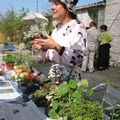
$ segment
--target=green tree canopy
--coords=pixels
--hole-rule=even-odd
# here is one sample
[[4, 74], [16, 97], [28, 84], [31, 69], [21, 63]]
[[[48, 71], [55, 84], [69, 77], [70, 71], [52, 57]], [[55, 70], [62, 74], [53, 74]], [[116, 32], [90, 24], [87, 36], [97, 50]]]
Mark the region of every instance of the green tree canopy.
[[18, 41], [22, 38], [22, 31], [24, 30], [24, 26], [22, 22], [21, 23], [21, 18], [26, 14], [28, 10], [25, 10], [23, 7], [21, 11], [20, 9], [20, 13], [18, 16], [13, 9], [8, 10], [5, 14], [1, 14], [0, 19], [0, 33], [1, 31], [4, 35], [5, 34], [6, 37], [9, 38], [8, 40], [13, 42]]
[[45, 16], [48, 20], [48, 24], [46, 26], [46, 32], [47, 30], [50, 34], [51, 33], [54, 27], [53, 24], [53, 20], [51, 15], [49, 11], [48, 13], [45, 13]]

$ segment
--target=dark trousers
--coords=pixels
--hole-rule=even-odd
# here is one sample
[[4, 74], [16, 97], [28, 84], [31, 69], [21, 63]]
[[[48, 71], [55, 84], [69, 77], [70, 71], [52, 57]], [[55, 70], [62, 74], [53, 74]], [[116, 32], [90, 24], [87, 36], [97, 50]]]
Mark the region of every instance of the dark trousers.
[[110, 44], [108, 43], [106, 44], [104, 44], [99, 46], [99, 50], [98, 63], [98, 68], [102, 67], [104, 69], [108, 69], [109, 65], [109, 61], [110, 55], [109, 57], [110, 49]]

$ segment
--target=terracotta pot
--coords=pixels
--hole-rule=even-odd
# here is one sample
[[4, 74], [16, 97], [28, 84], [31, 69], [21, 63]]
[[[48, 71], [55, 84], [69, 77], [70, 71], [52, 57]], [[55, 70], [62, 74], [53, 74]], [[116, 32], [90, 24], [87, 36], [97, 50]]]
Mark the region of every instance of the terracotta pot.
[[51, 86], [51, 88], [55, 89], [57, 86], [57, 84], [56, 83], [52, 83]]
[[14, 70], [14, 64], [6, 64], [6, 69], [9, 70]]
[[5, 64], [0, 64], [0, 74], [1, 76], [4, 72]]
[[0, 67], [0, 75], [3, 75], [4, 71], [4, 69]]
[[40, 89], [44, 91], [49, 91], [49, 87], [44, 86], [40, 86]]

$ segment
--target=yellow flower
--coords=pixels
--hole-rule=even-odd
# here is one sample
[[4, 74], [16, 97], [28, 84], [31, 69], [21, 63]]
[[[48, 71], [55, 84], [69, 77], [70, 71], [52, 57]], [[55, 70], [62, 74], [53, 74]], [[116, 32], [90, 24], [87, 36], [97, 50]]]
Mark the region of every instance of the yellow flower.
[[16, 69], [15, 72], [17, 73], [21, 73], [23, 71], [20, 69]]
[[21, 74], [24, 76], [28, 76], [28, 72], [22, 72]]
[[26, 68], [26, 66], [22, 64], [18, 67], [20, 67], [20, 69], [25, 70]]

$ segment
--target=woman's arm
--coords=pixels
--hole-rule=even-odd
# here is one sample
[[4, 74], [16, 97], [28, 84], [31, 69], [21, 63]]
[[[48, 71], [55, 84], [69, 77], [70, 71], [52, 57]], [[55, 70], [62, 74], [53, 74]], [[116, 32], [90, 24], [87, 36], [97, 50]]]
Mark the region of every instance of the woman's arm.
[[87, 35], [86, 34], [86, 30], [84, 29], [81, 30], [80, 28], [79, 30], [77, 30], [73, 33], [73, 37], [70, 37], [69, 42], [70, 40], [70, 44], [68, 45], [66, 46], [68, 47], [61, 46], [57, 48], [61, 48], [59, 49], [59, 53], [56, 49], [52, 50], [49, 50], [49, 56], [50, 60], [60, 64], [68, 66], [72, 66], [77, 64], [81, 64], [83, 59], [83, 57], [86, 53], [86, 39]]

